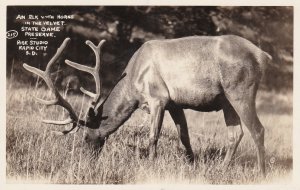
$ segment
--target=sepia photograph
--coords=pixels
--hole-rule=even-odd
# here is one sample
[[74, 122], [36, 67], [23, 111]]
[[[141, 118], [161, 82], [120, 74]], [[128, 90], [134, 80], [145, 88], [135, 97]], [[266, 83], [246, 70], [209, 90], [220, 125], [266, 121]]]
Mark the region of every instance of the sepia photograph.
[[29, 184], [136, 185], [159, 184], [213, 185], [267, 185], [292, 183], [294, 166], [293, 141], [294, 12], [294, 6], [247, 6], [135, 5], [87, 5], [44, 6], [34, 5], [6, 5], [6, 93], [5, 162], [6, 184]]

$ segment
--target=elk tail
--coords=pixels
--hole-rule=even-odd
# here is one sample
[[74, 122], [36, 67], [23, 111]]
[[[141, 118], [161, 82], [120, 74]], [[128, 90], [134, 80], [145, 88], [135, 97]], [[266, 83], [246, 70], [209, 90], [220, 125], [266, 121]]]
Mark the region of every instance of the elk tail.
[[270, 64], [270, 63], [272, 60], [272, 56], [266, 52], [265, 51], [261, 51], [256, 58], [260, 65], [261, 63], [261, 65], [264, 64], [262, 65], [266, 64]]
[[256, 54], [258, 55], [256, 58], [257, 62], [259, 63], [259, 67], [261, 71], [262, 76], [262, 80], [265, 80], [265, 75], [267, 71], [267, 68], [270, 67], [274, 67], [274, 65], [272, 63], [272, 56], [266, 52], [261, 50], [260, 53]]

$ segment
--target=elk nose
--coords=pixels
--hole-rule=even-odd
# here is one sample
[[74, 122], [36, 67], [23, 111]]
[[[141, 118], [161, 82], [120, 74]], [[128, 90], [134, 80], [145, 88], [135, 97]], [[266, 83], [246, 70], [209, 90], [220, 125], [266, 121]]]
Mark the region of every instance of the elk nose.
[[89, 138], [88, 135], [85, 135], [84, 137], [84, 141], [89, 142]]

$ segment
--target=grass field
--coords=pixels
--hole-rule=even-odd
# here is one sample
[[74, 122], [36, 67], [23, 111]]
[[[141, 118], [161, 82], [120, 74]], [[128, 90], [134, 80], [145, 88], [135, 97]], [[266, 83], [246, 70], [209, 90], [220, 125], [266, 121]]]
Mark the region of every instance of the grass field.
[[[292, 92], [274, 92], [258, 91], [257, 106], [259, 116], [266, 130], [265, 137], [267, 176], [265, 180], [257, 176], [256, 159], [256, 149], [247, 129], [243, 127], [245, 135], [237, 151], [233, 164], [227, 171], [223, 172], [220, 164], [224, 156], [227, 140], [227, 132], [222, 112], [203, 113], [185, 110], [190, 132], [191, 143], [197, 160], [194, 164], [188, 164], [185, 159], [183, 147], [177, 148], [177, 135], [175, 127], [167, 112], [164, 120], [162, 132], [158, 144], [158, 158], [153, 162], [147, 159], [147, 150], [149, 127], [148, 121], [142, 126], [143, 121], [147, 114], [138, 110], [122, 127], [109, 138], [100, 156], [96, 158], [91, 156], [91, 152], [83, 142], [83, 129], [74, 135], [58, 136], [51, 130], [62, 130], [62, 126], [48, 125], [41, 123], [41, 118], [64, 119], [63, 110], [59, 107], [46, 107], [33, 100], [32, 95], [40, 97], [49, 97], [48, 91], [42, 88], [35, 89], [33, 85], [27, 88], [16, 85], [11, 81], [7, 83], [6, 116], [6, 174], [8, 183], [43, 183], [76, 184], [147, 184], [158, 183], [201, 184], [254, 184], [285, 183], [292, 180], [293, 157], [292, 152], [292, 136], [293, 132], [292, 119]], [[88, 99], [80, 96], [69, 96], [68, 99], [80, 112], [82, 103], [87, 105]]]

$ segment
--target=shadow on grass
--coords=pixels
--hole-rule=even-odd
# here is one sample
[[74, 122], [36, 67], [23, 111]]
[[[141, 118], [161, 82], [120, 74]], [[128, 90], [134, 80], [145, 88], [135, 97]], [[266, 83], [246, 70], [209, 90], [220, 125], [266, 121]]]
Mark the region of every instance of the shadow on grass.
[[[226, 149], [224, 148], [209, 147], [203, 151], [200, 150], [200, 151], [194, 153], [195, 159], [195, 163], [202, 163], [206, 164], [217, 161], [223, 160], [226, 154]], [[136, 154], [138, 154], [140, 159], [144, 159], [149, 157], [149, 150], [146, 148], [141, 148], [134, 145], [129, 144], [127, 145], [131, 152], [136, 152]], [[182, 159], [183, 158], [188, 162], [187, 158], [185, 158], [185, 149], [180, 148], [173, 154], [178, 154], [179, 158], [180, 157], [183, 155]]]
[[[293, 168], [293, 158], [277, 158], [272, 156], [272, 157], [267, 156], [265, 159], [266, 167], [269, 168], [274, 168], [272, 167], [281, 168], [287, 170], [292, 170]], [[244, 167], [255, 167], [255, 166], [257, 162], [257, 157], [254, 155], [248, 155], [246, 156], [241, 157], [237, 160], [237, 164], [238, 163]]]
[[144, 159], [149, 157], [149, 150], [146, 148], [142, 148], [135, 146], [137, 145], [131, 145], [129, 144], [127, 145], [129, 149], [133, 152], [137, 152], [136, 153], [139, 157], [139, 159]]

